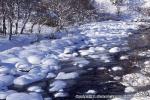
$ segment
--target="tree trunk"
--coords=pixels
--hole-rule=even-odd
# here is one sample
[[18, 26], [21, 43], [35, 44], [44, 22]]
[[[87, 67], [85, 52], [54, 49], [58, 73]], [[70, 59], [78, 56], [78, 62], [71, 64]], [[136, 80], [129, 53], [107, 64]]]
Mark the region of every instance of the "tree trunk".
[[30, 11], [29, 14], [27, 18], [24, 23], [22, 28], [20, 34], [23, 34], [23, 32], [29, 19], [30, 17]]
[[15, 31], [15, 34], [18, 34], [18, 20], [15, 24], [15, 29], [16, 27]]
[[35, 25], [35, 23], [33, 23], [31, 27], [31, 33], [33, 33], [33, 29]]
[[41, 32], [41, 27], [43, 26], [39, 25], [38, 26], [38, 34], [42, 33]]
[[6, 35], [6, 19], [4, 15], [3, 18], [3, 34]]
[[4, 5], [4, 1], [2, 1], [1, 5], [2, 3], [1, 7], [2, 5], [2, 9], [3, 19], [2, 17], [3, 23], [3, 34], [6, 35], [6, 21], [5, 10], [4, 6], [5, 7]]
[[17, 0], [17, 20], [15, 24], [16, 29], [15, 30], [15, 34], [18, 34], [18, 27], [20, 14], [20, 7], [19, 0]]
[[23, 25], [22, 29], [21, 30], [20, 34], [23, 34], [23, 32], [25, 28], [28, 21], [28, 18]]
[[12, 38], [12, 30], [13, 24], [11, 19], [9, 23], [10, 24], [10, 28], [9, 35], [9, 40], [13, 39]]

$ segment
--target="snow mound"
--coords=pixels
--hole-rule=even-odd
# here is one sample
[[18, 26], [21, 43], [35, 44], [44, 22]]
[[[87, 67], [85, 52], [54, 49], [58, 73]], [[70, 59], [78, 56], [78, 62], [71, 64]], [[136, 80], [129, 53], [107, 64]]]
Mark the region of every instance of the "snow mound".
[[2, 100], [6, 99], [7, 96], [13, 93], [15, 93], [17, 92], [13, 90], [9, 90], [7, 91], [3, 91], [5, 92], [1, 91], [0, 94], [0, 99]]
[[36, 95], [34, 94], [20, 93], [14, 93], [12, 94], [7, 96], [6, 100], [43, 100], [41, 95], [37, 94]]
[[11, 68], [4, 66], [0, 66], [0, 74], [9, 74]]
[[78, 77], [80, 75], [76, 72], [67, 73], [63, 72], [60, 72], [55, 79], [74, 79]]
[[15, 66], [18, 71], [30, 71], [32, 66], [33, 65], [28, 64], [24, 59], [24, 61], [16, 63]]
[[89, 90], [85, 93], [88, 94], [95, 94], [98, 93], [94, 90]]
[[46, 76], [44, 73], [29, 73], [31, 74], [26, 74], [16, 78], [14, 81], [14, 84], [17, 85], [21, 85], [21, 86], [30, 84], [31, 83], [44, 79]]
[[38, 92], [36, 93], [40, 92], [43, 92], [42, 88], [38, 86], [32, 86], [27, 89], [27, 90], [31, 92]]
[[131, 93], [137, 91], [132, 87], [126, 87], [125, 89], [125, 93]]
[[64, 93], [63, 91], [59, 91], [59, 92], [54, 94], [54, 95], [56, 98], [59, 97], [67, 97], [68, 95], [68, 93]]
[[1, 82], [4, 83], [5, 86], [8, 86], [13, 84], [14, 76], [10, 75], [8, 75], [0, 74], [0, 84]]
[[53, 92], [58, 91], [66, 87], [67, 84], [63, 81], [57, 80], [58, 81], [54, 81], [51, 85], [50, 83], [50, 87], [53, 87], [48, 90], [51, 92]]
[[27, 57], [28, 62], [32, 64], [40, 64], [42, 59], [42, 57], [37, 55], [34, 55]]
[[120, 52], [120, 48], [118, 47], [114, 47], [110, 49], [109, 52], [110, 53], [116, 53]]
[[119, 71], [123, 70], [122, 67], [118, 66], [116, 66], [111, 69], [114, 71]]

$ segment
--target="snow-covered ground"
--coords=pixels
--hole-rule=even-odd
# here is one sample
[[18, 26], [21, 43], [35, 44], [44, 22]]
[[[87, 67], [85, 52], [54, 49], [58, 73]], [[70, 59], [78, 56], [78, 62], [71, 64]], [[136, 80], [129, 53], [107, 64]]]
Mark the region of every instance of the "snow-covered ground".
[[[22, 98], [26, 97], [31, 99], [32, 95], [25, 93], [8, 92], [10, 91], [8, 87], [9, 86], [13, 84], [16, 85], [22, 86], [30, 84], [44, 79], [54, 78], [57, 80], [50, 84], [49, 90], [50, 92], [55, 91], [59, 92], [54, 96], [58, 97], [59, 95], [61, 96], [68, 95], [59, 91], [61, 90], [68, 85], [64, 82], [66, 81], [61, 81], [61, 79], [65, 80], [66, 79], [73, 79], [79, 77], [79, 73], [75, 72], [68, 73], [62, 72], [61, 72], [61, 66], [58, 62], [65, 60], [72, 60], [74, 61], [74, 65], [76, 65], [82, 68], [82, 67], [86, 66], [89, 62], [85, 59], [83, 58], [84, 56], [88, 56], [92, 58], [97, 58], [102, 60], [103, 61], [108, 62], [111, 60], [107, 54], [108, 53], [114, 53], [119, 52], [123, 50], [127, 50], [129, 48], [121, 48], [116, 46], [121, 45], [127, 45], [127, 41], [122, 41], [123, 39], [127, 37], [131, 34], [128, 30], [134, 29], [133, 30], [138, 28], [137, 26], [142, 23], [133, 22], [135, 23], [120, 21], [103, 21], [105, 22], [101, 22], [86, 24], [81, 26], [76, 29], [80, 32], [77, 34], [66, 37], [62, 37], [61, 39], [51, 40], [42, 40], [39, 42], [32, 44], [25, 45], [21, 45], [14, 47], [9, 43], [7, 44], [13, 47], [6, 50], [1, 51], [0, 54], [0, 64], [1, 62], [0, 71], [0, 88], [2, 93], [6, 95], [1, 98], [3, 98], [7, 100], [14, 100], [11, 98]], [[36, 86], [28, 88], [29, 91], [39, 92], [43, 90]], [[102, 56], [98, 55], [92, 55], [96, 52], [100, 52]], [[118, 67], [115, 67], [111, 70], [122, 70]], [[60, 73], [55, 73], [53, 72], [60, 69]], [[83, 57], [78, 57], [79, 53]], [[1, 47], [6, 46], [1, 44]], [[21, 38], [20, 40], [20, 44], [22, 42]], [[90, 48], [88, 49], [82, 50], [85, 48]], [[16, 99], [19, 100], [24, 100], [22, 99]], [[28, 39], [25, 40], [28, 41]], [[0, 95], [2, 95], [1, 92]], [[30, 38], [29, 41], [31, 40]], [[116, 42], [111, 42], [114, 41]]]

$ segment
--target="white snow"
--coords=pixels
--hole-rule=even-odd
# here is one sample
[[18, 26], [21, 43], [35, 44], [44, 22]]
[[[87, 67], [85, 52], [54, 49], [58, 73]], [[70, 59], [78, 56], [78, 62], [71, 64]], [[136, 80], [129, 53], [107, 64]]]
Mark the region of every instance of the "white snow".
[[41, 61], [43, 65], [53, 66], [57, 66], [58, 64], [58, 60], [50, 58], [46, 58]]
[[89, 90], [85, 93], [88, 94], [95, 94], [98, 93], [94, 90]]
[[58, 91], [65, 88], [67, 84], [63, 81], [58, 80], [56, 81], [55, 81], [51, 84], [50, 85], [51, 89], [50, 87], [49, 91], [52, 92]]
[[78, 77], [80, 75], [76, 72], [67, 73], [63, 72], [59, 72], [61, 73], [58, 73], [57, 77], [54, 79], [74, 79]]
[[128, 55], [123, 55], [125, 56], [121, 56], [120, 59], [121, 60], [128, 60], [129, 59]]
[[109, 52], [111, 53], [115, 53], [120, 52], [120, 48], [118, 47], [114, 47], [110, 49]]
[[116, 80], [120, 80], [122, 78], [118, 76], [116, 76], [112, 79]]
[[132, 87], [126, 87], [125, 89], [125, 93], [131, 93], [137, 91]]
[[47, 98], [44, 98], [44, 100], [53, 100], [49, 97], [45, 97]]
[[11, 68], [4, 66], [0, 66], [0, 74], [8, 74], [9, 73]]
[[2, 83], [6, 86], [12, 85], [13, 84], [14, 76], [10, 75], [0, 74], [0, 83]]
[[16, 69], [19, 70], [26, 71], [30, 71], [32, 67], [33, 66], [24, 60], [23, 62], [17, 62], [15, 65]]
[[68, 95], [69, 94], [62, 92], [64, 91], [59, 91], [59, 92], [54, 94], [54, 95], [56, 98], [59, 97], [67, 97]]
[[118, 66], [116, 66], [112, 67], [112, 70], [115, 71], [119, 71], [123, 70], [122, 67]]
[[47, 77], [45, 78], [55, 78], [57, 76], [53, 73], [48, 73]]
[[79, 51], [82, 56], [86, 56], [90, 54], [91, 53], [87, 50], [81, 50]]
[[37, 94], [33, 94], [21, 93], [15, 93], [8, 95], [6, 99], [7, 100], [43, 100], [41, 96], [42, 95]]
[[96, 47], [95, 50], [97, 51], [104, 52], [106, 49], [103, 47]]
[[125, 100], [127, 99], [119, 98], [114, 98], [112, 99], [110, 100]]
[[13, 90], [10, 90], [6, 91], [3, 92], [2, 90], [0, 93], [0, 99], [6, 99], [7, 96], [11, 94], [16, 93], [17, 92]]
[[27, 58], [27, 59], [29, 63], [34, 64], [40, 64], [42, 59], [42, 57], [37, 55], [32, 55]]
[[64, 52], [65, 54], [72, 53], [74, 50], [74, 48], [68, 47], [70, 48], [65, 48]]
[[78, 57], [74, 59], [74, 65], [78, 65], [79, 67], [83, 67], [89, 64], [89, 61], [84, 58], [80, 58]]
[[36, 74], [33, 73], [31, 74], [26, 74], [16, 78], [13, 83], [16, 85], [22, 85], [20, 86], [25, 85], [27, 85], [34, 82], [39, 81], [43, 79], [45, 79], [43, 78], [47, 76], [43, 73], [34, 73]]
[[31, 92], [38, 92], [36, 93], [40, 92], [43, 92], [42, 88], [38, 86], [31, 86], [30, 88], [29, 86], [27, 90]]

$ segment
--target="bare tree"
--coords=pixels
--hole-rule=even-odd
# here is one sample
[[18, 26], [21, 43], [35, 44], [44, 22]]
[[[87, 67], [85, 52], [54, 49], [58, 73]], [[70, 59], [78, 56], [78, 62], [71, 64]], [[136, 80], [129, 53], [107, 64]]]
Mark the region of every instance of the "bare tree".
[[13, 32], [13, 27], [14, 13], [14, 9], [15, 5], [14, 7], [14, 2], [10, 0], [7, 0], [6, 5], [6, 9], [7, 13], [6, 14], [9, 24], [9, 40], [11, 40]]
[[54, 12], [57, 17], [57, 30], [55, 31], [61, 31], [59, 30], [63, 29], [63, 27], [68, 25], [71, 24], [83, 22], [87, 20], [88, 18], [89, 20], [91, 15], [92, 16], [91, 14], [95, 15], [94, 14], [94, 8], [90, 8], [90, 0], [50, 0], [49, 3], [50, 4], [49, 9], [53, 10], [51, 11]]
[[111, 0], [116, 7], [117, 9], [117, 16], [119, 17], [121, 14], [121, 6], [123, 2], [123, 0]]
[[1, 4], [0, 9], [2, 20], [2, 31], [5, 36], [6, 34], [6, 11], [5, 6], [6, 2], [3, 1], [5, 0], [0, 0], [0, 6]]

